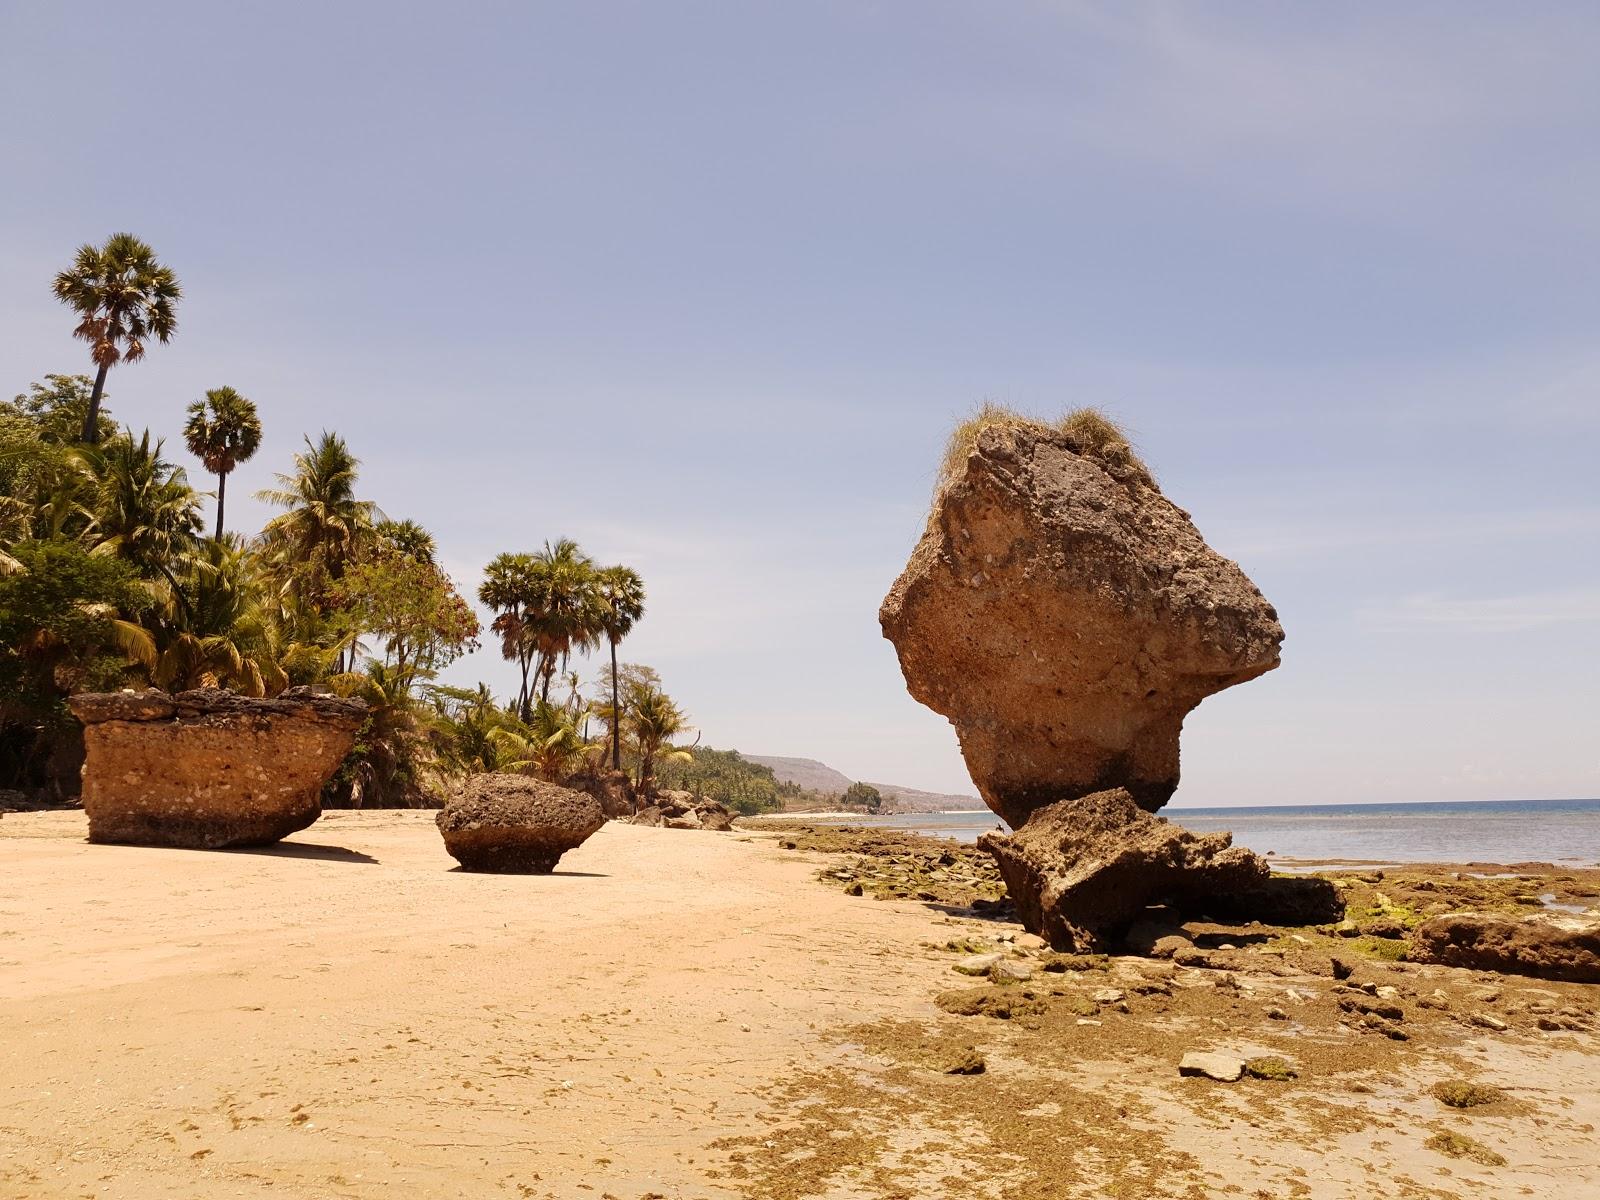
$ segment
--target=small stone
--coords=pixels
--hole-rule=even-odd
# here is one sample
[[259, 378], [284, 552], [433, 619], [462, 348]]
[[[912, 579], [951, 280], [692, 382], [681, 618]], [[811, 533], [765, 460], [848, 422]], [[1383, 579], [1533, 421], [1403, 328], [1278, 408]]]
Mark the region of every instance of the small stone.
[[1015, 943], [1018, 947], [1029, 950], [1044, 950], [1047, 945], [1046, 940], [1036, 934], [1026, 932], [1016, 936]]
[[864, 894], [863, 885], [858, 881], [849, 884], [844, 890], [846, 896], [859, 897]]
[[1472, 1025], [1498, 1032], [1507, 1032], [1510, 1027], [1506, 1022], [1491, 1014], [1481, 1013], [1475, 1013], [1468, 1018]]
[[1243, 1076], [1246, 1060], [1235, 1055], [1204, 1052], [1189, 1052], [1184, 1055], [1179, 1065], [1179, 1076], [1208, 1078], [1222, 1082], [1236, 1082]]
[[953, 964], [953, 969], [959, 973], [971, 976], [980, 976], [988, 974], [992, 968], [1002, 961], [1000, 954], [981, 954], [967, 957]]
[[1105, 988], [1094, 991], [1092, 998], [1097, 1004], [1106, 1005], [1114, 1005], [1125, 1001], [1125, 994], [1122, 990], [1111, 988]]
[[1276, 1007], [1272, 1007], [1267, 1009], [1265, 1014], [1268, 1019], [1280, 1021], [1288, 1020], [1288, 1014], [1280, 1008]]
[[1078, 1018], [1076, 1024], [1080, 1026], [1099, 1026], [1103, 1023], [1098, 1020], [1085, 1018]]
[[1398, 999], [1401, 993], [1397, 987], [1391, 986], [1381, 986], [1376, 988], [1374, 994], [1379, 998], [1391, 1000]]
[[1004, 959], [994, 964], [989, 973], [996, 981], [1024, 982], [1032, 978], [1034, 974], [1033, 967], [1025, 963], [1008, 959]]
[[1196, 949], [1187, 938], [1177, 935], [1168, 935], [1156, 939], [1151, 946], [1149, 953], [1151, 957], [1159, 959], [1171, 959], [1181, 953]]
[[1360, 935], [1360, 931], [1355, 921], [1351, 919], [1345, 919], [1336, 925], [1331, 931], [1334, 935], [1345, 938], [1354, 938]]

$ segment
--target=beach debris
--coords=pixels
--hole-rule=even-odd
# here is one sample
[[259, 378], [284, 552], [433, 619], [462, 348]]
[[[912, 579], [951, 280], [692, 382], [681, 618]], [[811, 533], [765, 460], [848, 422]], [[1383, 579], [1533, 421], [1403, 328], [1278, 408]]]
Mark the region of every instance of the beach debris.
[[582, 843], [605, 823], [604, 811], [594, 797], [527, 776], [495, 773], [472, 776], [453, 792], [436, 819], [447, 850], [468, 871], [550, 874], [561, 856]]
[[1438, 1082], [1431, 1089], [1432, 1094], [1442, 1103], [1455, 1109], [1466, 1109], [1507, 1100], [1507, 1094], [1498, 1088], [1457, 1079]]
[[1193, 1077], [1203, 1077], [1222, 1082], [1237, 1082], [1245, 1072], [1246, 1060], [1236, 1055], [1214, 1052], [1188, 1052], [1183, 1055], [1178, 1068], [1180, 1076]]
[[1422, 921], [1413, 934], [1407, 953], [1410, 960], [1563, 981], [1600, 983], [1600, 918], [1549, 912], [1524, 917], [1505, 914], [1453, 912]]
[[1185, 715], [1207, 696], [1276, 668], [1283, 634], [1276, 612], [1237, 565], [1209, 548], [1185, 512], [1166, 499], [1132, 455], [1106, 455], [1076, 433], [1018, 419], [983, 425], [939, 489], [924, 534], [881, 607], [880, 618], [913, 696], [954, 723], [971, 776], [988, 806], [1018, 829], [1044, 806], [1121, 786], [1147, 812], [1161, 808], [1178, 784], [1178, 738]]
[[1128, 791], [1119, 788], [1038, 809], [1024, 826], [1012, 835], [984, 834], [978, 845], [993, 855], [1023, 924], [1059, 950], [1094, 952], [1106, 949], [1150, 903], [1241, 889], [1260, 883], [1269, 873], [1264, 860], [1247, 850], [1232, 847], [1229, 834], [1197, 835], [1142, 811]]
[[84, 725], [86, 750], [82, 794], [90, 841], [210, 849], [271, 844], [312, 824], [321, 814], [321, 790], [350, 750], [366, 714], [365, 703], [293, 688], [272, 699], [253, 698], [218, 689], [200, 689], [169, 695], [159, 691], [79, 694], [68, 699], [69, 707]]
[[1451, 1130], [1440, 1130], [1424, 1142], [1425, 1147], [1453, 1158], [1465, 1158], [1486, 1166], [1504, 1166], [1508, 1162], [1502, 1155], [1472, 1138]]
[[1247, 1060], [1244, 1064], [1244, 1073], [1252, 1078], [1273, 1081], [1285, 1081], [1299, 1078], [1298, 1069], [1286, 1058], [1279, 1056], [1261, 1056]]

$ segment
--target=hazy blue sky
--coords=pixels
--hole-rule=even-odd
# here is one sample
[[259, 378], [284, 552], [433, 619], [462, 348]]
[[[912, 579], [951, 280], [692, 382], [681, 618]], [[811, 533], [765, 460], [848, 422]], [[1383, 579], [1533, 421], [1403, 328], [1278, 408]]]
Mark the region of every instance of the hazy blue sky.
[[[1180, 804], [1600, 795], [1600, 6], [1581, 4], [685, 3], [144, 5], [0, 1], [0, 392], [88, 363], [48, 285], [78, 244], [126, 228], [151, 241], [186, 286], [178, 339], [110, 378], [115, 415], [166, 434], [181, 458], [181, 410], [206, 388], [231, 383], [261, 405], [267, 439], [230, 488], [230, 524], [253, 527], [267, 514], [245, 497], [286, 465], [303, 432], [336, 428], [364, 460], [365, 491], [389, 512], [430, 526], [464, 590], [494, 553], [566, 535], [645, 574], [651, 609], [624, 656], [655, 665], [713, 745], [821, 758], [853, 775], [944, 790], [970, 789], [949, 725], [908, 698], [875, 609], [917, 537], [945, 431], [984, 397], [1045, 414], [1092, 402], [1122, 417], [1170, 494], [1278, 605], [1288, 634], [1281, 670], [1209, 701], [1188, 721]], [[451, 672], [507, 688], [512, 673], [487, 649]]]

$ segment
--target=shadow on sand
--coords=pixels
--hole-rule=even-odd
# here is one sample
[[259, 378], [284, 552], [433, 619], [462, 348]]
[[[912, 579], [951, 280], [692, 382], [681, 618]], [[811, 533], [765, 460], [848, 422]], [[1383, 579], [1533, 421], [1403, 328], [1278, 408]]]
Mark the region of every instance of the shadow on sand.
[[370, 855], [340, 846], [312, 843], [290, 842], [280, 842], [268, 846], [231, 848], [220, 852], [229, 853], [370, 864], [377, 864], [379, 860]]

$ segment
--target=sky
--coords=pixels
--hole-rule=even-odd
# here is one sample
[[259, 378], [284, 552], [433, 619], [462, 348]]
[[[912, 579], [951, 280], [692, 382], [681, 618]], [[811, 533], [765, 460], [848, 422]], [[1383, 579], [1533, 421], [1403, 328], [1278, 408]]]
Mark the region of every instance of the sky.
[[[108, 381], [114, 415], [163, 435], [180, 461], [183, 407], [223, 383], [256, 400], [266, 429], [261, 451], [229, 481], [229, 525], [255, 529], [270, 512], [251, 498], [312, 434], [336, 429], [361, 458], [364, 494], [435, 532], [443, 563], [469, 595], [490, 557], [565, 536], [644, 575], [649, 609], [622, 657], [656, 666], [709, 745], [821, 759], [856, 778], [971, 793], [950, 725], [910, 699], [875, 613], [919, 534], [945, 435], [977, 403], [990, 399], [1042, 416], [1093, 403], [1123, 420], [1166, 491], [1278, 606], [1287, 634], [1280, 670], [1209, 699], [1187, 720], [1178, 806], [1600, 796], [1600, 7], [1587, 3], [1316, 4], [726, 2], [121, 4], [0, 0], [0, 393], [89, 365], [48, 285], [79, 244], [131, 230], [154, 246], [185, 286], [176, 339]], [[513, 689], [514, 673], [491, 646], [450, 668], [449, 679]]]

